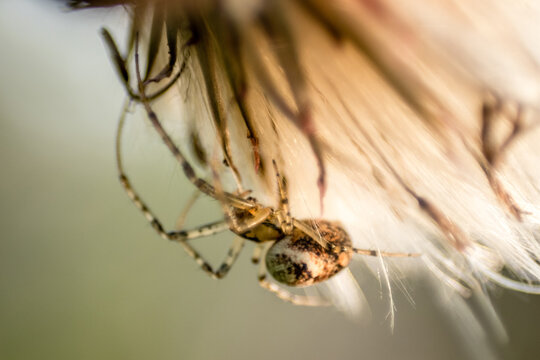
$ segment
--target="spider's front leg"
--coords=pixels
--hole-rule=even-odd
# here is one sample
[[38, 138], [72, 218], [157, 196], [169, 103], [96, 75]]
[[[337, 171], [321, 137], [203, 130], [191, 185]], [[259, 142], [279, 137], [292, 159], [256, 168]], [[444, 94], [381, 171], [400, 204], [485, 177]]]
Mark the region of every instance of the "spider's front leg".
[[285, 177], [281, 175], [277, 167], [275, 160], [272, 160], [273, 165], [277, 182], [277, 187], [279, 194], [279, 201], [278, 208], [276, 212], [276, 216], [279, 226], [285, 235], [291, 235], [293, 231], [294, 226], [292, 216], [291, 218], [289, 203], [287, 189], [287, 182]]
[[192, 247], [183, 240], [179, 242], [183, 245], [185, 250], [196, 262], [203, 270], [206, 273], [213, 279], [221, 279], [227, 275], [229, 271], [232, 267], [237, 259], [245, 243], [245, 239], [239, 237], [235, 237], [233, 243], [229, 249], [225, 258], [217, 269], [218, 270], [213, 270], [212, 266]]
[[[109, 51], [116, 68], [116, 70], [121, 79], [125, 89], [131, 100], [142, 101], [143, 99], [142, 95], [133, 89], [130, 84], [130, 77], [127, 64], [126, 64], [128, 56], [125, 58], [121, 55], [116, 43], [107, 29], [103, 28], [101, 31], [102, 36]], [[159, 97], [169, 90], [179, 79], [185, 70], [186, 64], [185, 58], [184, 60], [180, 65], [178, 72], [173, 76], [170, 79], [164, 86], [152, 93], [145, 96], [146, 100], [153, 100]], [[175, 54], [174, 61], [177, 62], [177, 58]], [[160, 77], [159, 80], [163, 79], [165, 77]], [[174, 63], [170, 65], [174, 67]]]

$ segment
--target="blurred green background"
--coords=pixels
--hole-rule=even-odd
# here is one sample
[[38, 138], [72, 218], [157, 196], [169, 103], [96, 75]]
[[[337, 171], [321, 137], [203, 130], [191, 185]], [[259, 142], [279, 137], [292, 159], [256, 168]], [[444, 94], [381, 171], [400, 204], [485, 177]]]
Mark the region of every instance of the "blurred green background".
[[[180, 247], [158, 238], [118, 185], [113, 153], [115, 126], [124, 95], [97, 31], [104, 25], [121, 34], [126, 24], [121, 10], [68, 13], [54, 1], [2, 0], [0, 4], [0, 155], [0, 359], [360, 359], [455, 359], [468, 357], [451, 326], [438, 309], [427, 287], [409, 279], [414, 305], [396, 290], [397, 318], [393, 336], [387, 319], [388, 302], [380, 295], [379, 282], [356, 272], [371, 306], [371, 321], [352, 322], [335, 310], [302, 308], [286, 304], [257, 286], [255, 269], [249, 262], [248, 249], [225, 280], [215, 282], [202, 273]], [[174, 161], [142, 121], [134, 121], [126, 136], [127, 165], [134, 182], [161, 218], [171, 225], [191, 192]], [[503, 357], [511, 359], [538, 359], [540, 352], [540, 299], [501, 291], [493, 299], [513, 341]], [[215, 264], [223, 256], [230, 234], [198, 242], [199, 247]], [[190, 225], [219, 218], [219, 208], [211, 201], [202, 202], [190, 216]]]

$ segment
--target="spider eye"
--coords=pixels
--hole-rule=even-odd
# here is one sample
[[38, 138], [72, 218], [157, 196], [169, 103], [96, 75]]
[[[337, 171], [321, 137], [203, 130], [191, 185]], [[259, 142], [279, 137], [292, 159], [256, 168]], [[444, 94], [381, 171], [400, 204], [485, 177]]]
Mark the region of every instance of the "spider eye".
[[337, 248], [328, 250], [323, 248], [316, 242], [308, 236], [299, 231], [295, 231], [294, 235], [275, 242], [266, 254], [266, 265], [269, 273], [279, 282], [291, 286], [307, 286], [321, 282], [331, 277], [348, 265], [351, 257], [351, 253], [350, 248], [338, 246]]

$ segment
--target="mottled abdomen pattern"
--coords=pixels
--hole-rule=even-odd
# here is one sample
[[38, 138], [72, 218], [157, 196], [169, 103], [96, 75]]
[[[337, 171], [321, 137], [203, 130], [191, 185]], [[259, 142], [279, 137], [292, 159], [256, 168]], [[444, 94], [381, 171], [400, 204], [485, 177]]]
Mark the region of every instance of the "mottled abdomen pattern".
[[266, 256], [266, 263], [268, 271], [278, 282], [291, 286], [307, 286], [321, 282], [333, 276], [349, 264], [352, 254], [352, 243], [344, 229], [336, 222], [321, 220], [303, 220], [303, 222], [314, 228], [320, 236], [331, 244], [330, 249], [325, 249], [314, 240], [296, 227], [292, 235], [275, 242], [269, 250]]

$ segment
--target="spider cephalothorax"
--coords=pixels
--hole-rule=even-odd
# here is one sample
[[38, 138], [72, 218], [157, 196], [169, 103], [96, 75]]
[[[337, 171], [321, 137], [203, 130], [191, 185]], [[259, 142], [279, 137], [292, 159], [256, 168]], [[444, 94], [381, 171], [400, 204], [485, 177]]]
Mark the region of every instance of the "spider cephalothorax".
[[[275, 220], [277, 220], [275, 214], [271, 214], [268, 218], [258, 225], [252, 228], [247, 229], [244, 231], [236, 232], [236, 234], [246, 239], [261, 243], [267, 241], [281, 240], [286, 234]], [[239, 221], [245, 221], [248, 219], [252, 219], [259, 214], [261, 209], [252, 210], [251, 212], [247, 210], [237, 209], [233, 209], [232, 216]]]

